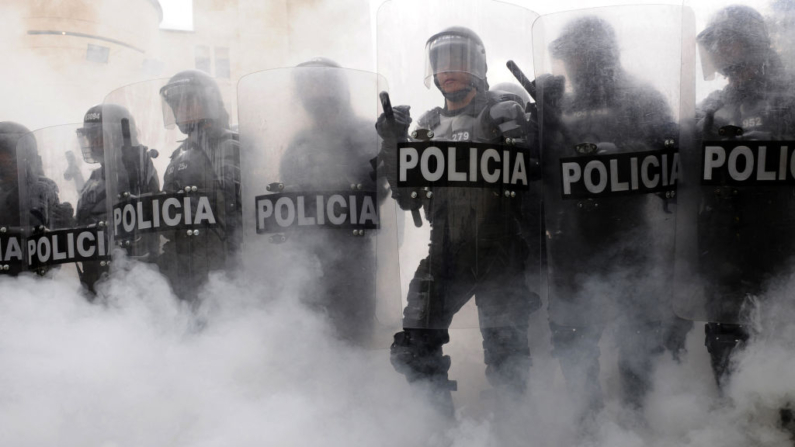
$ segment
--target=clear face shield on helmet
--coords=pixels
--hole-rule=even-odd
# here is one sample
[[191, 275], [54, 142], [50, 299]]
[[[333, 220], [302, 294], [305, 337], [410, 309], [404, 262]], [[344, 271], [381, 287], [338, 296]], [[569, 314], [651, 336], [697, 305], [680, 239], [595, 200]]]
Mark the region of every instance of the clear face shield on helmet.
[[219, 118], [217, 108], [209, 106], [208, 102], [212, 92], [193, 83], [188, 80], [181, 80], [167, 85], [161, 88], [160, 93], [162, 105], [164, 124], [167, 129], [172, 129], [176, 123], [177, 126], [195, 124], [207, 120], [214, 120]]
[[345, 113], [350, 101], [349, 85], [344, 69], [331, 67], [300, 66], [293, 69], [292, 74], [295, 96], [299, 98], [304, 110], [316, 119], [329, 120], [334, 118], [336, 114]]
[[735, 69], [741, 67], [750, 62], [754, 55], [749, 53], [753, 51], [741, 36], [737, 33], [729, 31], [711, 32], [698, 38], [698, 46], [704, 78], [706, 81], [714, 80], [716, 73], [727, 76]]
[[455, 34], [441, 34], [430, 39], [425, 48], [425, 87], [430, 88], [433, 83], [434, 77], [440, 73], [466, 73], [483, 81], [486, 77], [485, 49], [482, 44], [469, 37]]
[[76, 129], [76, 134], [83, 158], [86, 163], [92, 164], [101, 163], [104, 159], [104, 148], [103, 127], [101, 123], [88, 123], [83, 127]]

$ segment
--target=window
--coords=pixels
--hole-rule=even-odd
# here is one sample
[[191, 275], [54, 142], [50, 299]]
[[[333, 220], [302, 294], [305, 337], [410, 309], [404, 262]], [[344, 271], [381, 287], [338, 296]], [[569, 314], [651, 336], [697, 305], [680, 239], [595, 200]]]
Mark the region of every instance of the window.
[[205, 46], [195, 46], [195, 69], [206, 72], [207, 74], [211, 74], [211, 63], [209, 47]]
[[87, 47], [86, 60], [99, 63], [103, 63], [107, 64], [109, 59], [109, 49], [110, 48], [98, 45], [88, 44]]
[[215, 76], [218, 78], [230, 79], [231, 75], [229, 53], [229, 49], [225, 47], [215, 47]]

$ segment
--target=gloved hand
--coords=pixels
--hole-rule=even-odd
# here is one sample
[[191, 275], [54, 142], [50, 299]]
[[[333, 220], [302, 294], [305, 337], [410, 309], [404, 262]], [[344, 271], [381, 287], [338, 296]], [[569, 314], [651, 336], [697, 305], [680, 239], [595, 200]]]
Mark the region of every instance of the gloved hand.
[[411, 198], [411, 190], [408, 188], [399, 188], [397, 189], [392, 189], [392, 198], [397, 201], [398, 205], [403, 210], [410, 211], [419, 210], [422, 206], [422, 200], [418, 198]]
[[535, 132], [533, 127], [528, 119], [522, 106], [518, 103], [514, 101], [503, 101], [492, 106], [489, 111], [489, 125], [499, 128], [499, 132], [505, 137], [516, 138], [531, 139]]
[[74, 209], [70, 202], [64, 202], [54, 206], [52, 217], [52, 222], [50, 222], [50, 227], [54, 229], [69, 228], [74, 226]]
[[408, 141], [408, 130], [412, 120], [410, 114], [410, 106], [401, 105], [393, 107], [393, 111], [394, 119], [388, 119], [383, 112], [379, 117], [375, 126], [379, 136], [384, 140], [393, 141]]
[[560, 105], [565, 89], [565, 78], [562, 76], [557, 76], [546, 74], [536, 78], [532, 83], [542, 98], [541, 103], [542, 107], [546, 110], [545, 117], [548, 119], [553, 119], [559, 116], [560, 112]]

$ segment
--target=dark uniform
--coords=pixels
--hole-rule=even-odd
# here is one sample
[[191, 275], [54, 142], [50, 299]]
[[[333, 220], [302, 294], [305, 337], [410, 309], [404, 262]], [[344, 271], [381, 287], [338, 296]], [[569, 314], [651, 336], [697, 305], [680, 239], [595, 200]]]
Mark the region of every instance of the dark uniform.
[[[593, 199], [560, 200], [560, 186], [549, 188], [548, 194], [558, 194], [544, 202], [557, 204], [545, 208], [550, 294], [549, 311], [554, 351], [571, 392], [584, 398], [587, 409], [595, 411], [602, 407], [602, 393], [599, 381], [599, 341], [606, 323], [616, 317], [616, 334], [624, 402], [639, 409], [650, 387], [653, 361], [668, 346], [674, 351], [681, 349], [690, 325], [674, 316], [664, 285], [672, 279], [672, 257], [661, 253], [671, 253], [673, 246], [657, 248], [646, 242], [657, 231], [649, 215], [662, 215], [666, 206], [665, 201], [651, 194], [634, 194]], [[615, 32], [607, 22], [597, 17], [587, 17], [570, 22], [549, 48], [553, 58], [562, 60], [573, 88], [570, 94], [563, 95], [562, 78], [543, 78], [544, 138], [545, 178], [559, 184], [560, 158], [603, 154], [641, 152], [662, 149], [666, 140], [678, 135], [678, 130], [668, 104], [659, 92], [633, 78], [621, 68]]]
[[[378, 142], [372, 128], [372, 122], [357, 117], [351, 105], [348, 81], [336, 62], [323, 58], [316, 58], [298, 65], [293, 75], [302, 107], [309, 116], [308, 127], [300, 130], [286, 148], [279, 169], [280, 175], [288, 190], [309, 191], [345, 191], [353, 184], [362, 185], [363, 191], [375, 190], [375, 181], [371, 178], [372, 167], [370, 162]], [[329, 317], [337, 333], [342, 339], [356, 343], [366, 343], [371, 335], [375, 318], [375, 276], [372, 272], [376, 263], [372, 242], [352, 238], [349, 231], [336, 231], [322, 230], [318, 232], [302, 232], [291, 237], [293, 249], [301, 254], [302, 259], [317, 259], [323, 272], [322, 277], [302, 290], [302, 301]], [[364, 238], [375, 238], [375, 233], [369, 231]]]
[[[31, 132], [20, 124], [9, 122], [1, 122], [0, 127], [0, 179], [0, 226], [20, 229], [20, 239], [32, 229], [55, 226], [61, 228], [69, 225], [73, 218], [71, 204], [60, 204], [58, 187], [54, 181], [44, 175], [35, 140], [29, 137], [25, 139], [23, 144], [18, 144], [23, 136]], [[19, 157], [27, 163], [22, 167], [24, 171], [26, 205], [20, 206], [20, 194], [18, 155], [19, 150], [24, 151]], [[3, 273], [15, 275], [24, 270], [21, 262]], [[21, 215], [22, 208], [27, 210], [27, 216]]]
[[170, 279], [178, 297], [191, 301], [195, 300], [199, 289], [211, 271], [226, 270], [237, 247], [238, 230], [241, 224], [239, 144], [237, 134], [229, 129], [229, 118], [216, 82], [203, 72], [189, 70], [178, 73], [161, 90], [167, 127], [175, 123], [186, 137], [172, 154], [164, 178], [162, 191], [174, 193], [195, 187], [211, 197], [220, 227], [203, 231], [197, 236], [188, 236], [182, 232], [173, 232], [163, 247], [158, 263], [162, 272]]
[[[136, 152], [142, 147], [138, 145], [136, 123], [126, 108], [113, 104], [100, 104], [90, 108], [84, 116], [83, 127], [76, 131], [85, 163], [101, 165], [92, 171], [88, 179], [79, 190], [80, 194], [76, 214], [77, 225], [83, 227], [94, 225], [107, 220], [108, 207], [104, 149], [106, 142], [128, 152]], [[118, 181], [124, 183], [123, 188], [136, 194], [145, 193], [153, 193], [159, 191], [159, 184], [154, 166], [150, 158], [145, 157], [146, 168], [137, 167], [128, 162], [127, 169], [118, 170]], [[101, 261], [87, 261], [77, 268], [81, 281], [92, 294], [96, 293], [95, 284], [108, 270], [107, 266], [101, 265]], [[129, 127], [130, 147], [126, 149], [121, 120], [127, 120]], [[156, 251], [157, 238], [147, 236], [148, 245], [147, 254]], [[79, 169], [75, 169], [74, 177], [79, 175]]]
[[[789, 186], [702, 186], [698, 228], [699, 273], [705, 283], [707, 313], [713, 321], [706, 325], [706, 342], [716, 380], [721, 386], [727, 378], [733, 349], [750, 338], [747, 327], [738, 323], [748, 317], [753, 298], [762, 293], [768, 280], [787, 272], [795, 244], [791, 229], [795, 216], [795, 196]], [[795, 141], [795, 96], [792, 89], [792, 79], [785, 73], [779, 56], [773, 51], [762, 15], [749, 7], [733, 6], [721, 10], [697, 37], [702, 51], [717, 72], [727, 77], [729, 84], [721, 90], [713, 92], [699, 105], [697, 130], [702, 132], [703, 141], [740, 140]], [[742, 129], [741, 135], [729, 134], [727, 125]]]
[[[450, 358], [442, 354], [442, 346], [449, 341], [448, 330], [454, 315], [475, 295], [482, 335], [487, 378], [493, 386], [519, 393], [524, 392], [530, 363], [527, 329], [529, 315], [541, 305], [538, 296], [531, 293], [524, 281], [525, 266], [528, 250], [521, 231], [521, 201], [503, 198], [498, 191], [476, 188], [432, 188], [432, 199], [412, 199], [408, 191], [393, 187], [398, 183], [390, 179], [394, 196], [402, 208], [417, 210], [421, 205], [431, 226], [429, 255], [421, 261], [410, 284], [403, 321], [404, 330], [396, 334], [391, 350], [393, 365], [411, 381], [428, 381], [439, 391], [442, 403], [452, 410], [449, 391], [453, 386], [448, 380]], [[513, 101], [504, 101], [502, 94], [488, 92], [483, 44], [479, 37], [469, 29], [453, 26], [430, 38], [428, 44], [435, 83], [448, 100], [460, 101], [475, 89], [475, 95], [465, 107], [454, 110], [438, 107], [424, 114], [418, 121], [418, 128], [433, 131], [433, 140], [497, 143], [504, 141], [503, 123], [525, 121], [524, 107]], [[470, 73], [471, 85], [463, 91], [444, 92], [436, 77], [443, 69], [435, 52], [437, 47], [451, 46], [446, 55], [475, 54]], [[407, 107], [395, 107], [396, 133], [382, 114], [377, 126], [384, 141], [384, 154], [397, 153], [393, 146], [407, 128], [409, 120]], [[397, 172], [394, 160], [387, 155], [384, 159], [388, 176]], [[525, 138], [531, 139], [528, 126], [520, 130]]]

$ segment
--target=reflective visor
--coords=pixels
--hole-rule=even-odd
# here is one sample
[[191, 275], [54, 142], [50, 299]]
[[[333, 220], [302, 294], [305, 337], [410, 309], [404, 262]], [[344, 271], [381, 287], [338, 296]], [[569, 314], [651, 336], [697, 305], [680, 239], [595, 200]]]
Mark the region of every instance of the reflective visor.
[[101, 123], [95, 123], [93, 124], [86, 124], [84, 127], [76, 129], [77, 138], [80, 146], [84, 161], [91, 164], [99, 163], [102, 161], [104, 150], [103, 128]]
[[442, 34], [426, 43], [426, 55], [425, 84], [429, 89], [434, 75], [445, 72], [462, 72], [467, 73], [482, 80], [486, 78], [486, 70], [485, 51], [481, 44], [467, 37], [454, 34]]
[[206, 92], [189, 82], [180, 82], [167, 85], [161, 88], [160, 93], [165, 127], [169, 129], [173, 128], [175, 124], [188, 123], [196, 122], [209, 119], [217, 119], [217, 116], [213, 116], [214, 108], [207, 106], [207, 98], [210, 92]]

